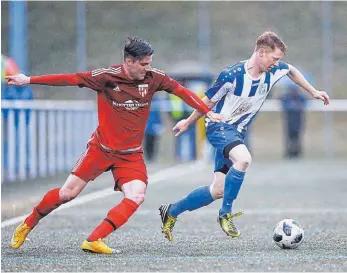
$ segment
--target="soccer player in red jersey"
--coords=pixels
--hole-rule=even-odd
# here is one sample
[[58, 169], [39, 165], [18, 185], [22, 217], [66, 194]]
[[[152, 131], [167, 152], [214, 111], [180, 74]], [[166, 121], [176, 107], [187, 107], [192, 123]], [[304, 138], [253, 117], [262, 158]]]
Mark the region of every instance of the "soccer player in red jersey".
[[144, 201], [147, 185], [147, 173], [143, 158], [143, 150], [141, 145], [153, 95], [157, 91], [164, 90], [179, 97], [192, 107], [203, 113], [214, 122], [221, 122], [221, 115], [212, 112], [192, 91], [185, 88], [160, 70], [151, 68], [152, 56], [154, 51], [149, 43], [136, 37], [129, 37], [124, 46], [124, 60], [123, 64], [97, 69], [91, 71], [68, 74], [57, 74], [27, 77], [23, 73], [6, 77], [9, 85], [18, 85], [35, 84], [55, 86], [76, 86], [89, 88], [97, 91], [98, 117], [99, 125], [88, 142], [87, 149], [78, 160], [62, 188], [50, 189], [28, 217], [15, 230], [10, 243], [11, 247], [16, 248], [20, 247], [31, 230], [38, 224], [39, 220], [63, 204], [75, 198], [82, 191], [89, 181], [93, 180], [104, 172], [111, 170], [115, 183], [115, 190], [122, 191], [124, 198], [121, 202], [109, 211], [105, 219], [94, 230], [82, 244], [82, 250], [96, 253], [111, 254], [115, 252], [104, 243], [103, 239], [125, 223]]

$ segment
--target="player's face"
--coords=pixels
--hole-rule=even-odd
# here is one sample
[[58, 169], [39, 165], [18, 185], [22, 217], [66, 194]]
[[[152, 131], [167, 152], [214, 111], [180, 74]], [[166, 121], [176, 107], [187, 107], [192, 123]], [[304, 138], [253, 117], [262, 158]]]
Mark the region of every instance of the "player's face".
[[147, 56], [143, 58], [144, 59], [133, 61], [132, 59], [128, 58], [126, 61], [128, 67], [129, 75], [132, 79], [138, 80], [142, 80], [145, 78], [146, 72], [150, 70], [151, 68], [152, 56]]
[[280, 59], [282, 59], [284, 55], [284, 54], [279, 48], [275, 48], [275, 50], [268, 50], [261, 48], [259, 51], [259, 56], [260, 60], [259, 62], [260, 68], [262, 72], [266, 72], [270, 70], [275, 66], [279, 64]]

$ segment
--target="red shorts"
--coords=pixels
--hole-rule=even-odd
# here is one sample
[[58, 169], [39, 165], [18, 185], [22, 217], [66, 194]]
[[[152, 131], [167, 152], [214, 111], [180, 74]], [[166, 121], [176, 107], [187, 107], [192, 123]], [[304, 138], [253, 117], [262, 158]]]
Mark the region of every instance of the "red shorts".
[[115, 183], [115, 190], [119, 190], [123, 184], [133, 180], [142, 180], [146, 185], [148, 180], [146, 166], [143, 159], [143, 153], [120, 154], [113, 151], [109, 151], [100, 146], [100, 145], [94, 133], [88, 143], [86, 151], [81, 156], [75, 165], [71, 173], [77, 176], [87, 182], [93, 180], [104, 172], [111, 170]]

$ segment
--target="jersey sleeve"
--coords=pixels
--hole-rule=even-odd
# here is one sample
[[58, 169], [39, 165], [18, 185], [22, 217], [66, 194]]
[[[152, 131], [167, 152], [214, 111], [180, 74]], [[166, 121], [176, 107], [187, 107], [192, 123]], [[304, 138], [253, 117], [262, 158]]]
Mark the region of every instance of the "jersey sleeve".
[[215, 103], [217, 102], [229, 92], [233, 92], [235, 88], [235, 78], [232, 72], [230, 76], [230, 74], [228, 70], [223, 70], [219, 75], [217, 79], [210, 89], [208, 89], [205, 93], [205, 94], [211, 101]]
[[157, 89], [159, 91], [163, 90], [169, 93], [172, 93], [174, 89], [175, 89], [178, 87], [179, 83], [175, 80], [171, 78], [162, 71], [158, 69], [153, 68], [152, 71], [154, 78], [157, 83], [158, 86]]
[[106, 82], [105, 73], [99, 73], [97, 72], [101, 70], [100, 69], [96, 69], [96, 70], [85, 72], [77, 72], [76, 75], [78, 78], [78, 84], [77, 84], [80, 88], [85, 87], [92, 89], [98, 92], [101, 92], [106, 84]]
[[289, 65], [287, 63], [280, 61], [278, 66], [280, 70], [285, 69], [283, 70], [288, 70], [289, 72]]
[[290, 69], [289, 70], [289, 65], [287, 63], [280, 61], [278, 65], [272, 68], [270, 72], [271, 72], [273, 76], [273, 82], [276, 82], [283, 77], [288, 74]]

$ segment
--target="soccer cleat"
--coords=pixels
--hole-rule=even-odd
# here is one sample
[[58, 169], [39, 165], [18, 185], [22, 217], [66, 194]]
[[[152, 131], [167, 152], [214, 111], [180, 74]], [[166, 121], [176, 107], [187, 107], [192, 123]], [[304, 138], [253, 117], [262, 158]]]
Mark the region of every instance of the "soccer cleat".
[[218, 216], [217, 220], [219, 223], [222, 229], [227, 235], [232, 237], [235, 238], [239, 238], [241, 234], [239, 230], [236, 226], [233, 221], [233, 218], [236, 217], [240, 216], [244, 213], [240, 212], [237, 212], [239, 213], [231, 214], [229, 213], [222, 217]]
[[115, 251], [117, 250], [112, 249], [106, 245], [102, 239], [97, 239], [99, 240], [90, 242], [86, 240], [83, 241], [81, 248], [83, 251], [88, 252], [102, 254], [109, 254], [120, 253], [120, 251]]
[[32, 229], [26, 223], [22, 222], [15, 230], [12, 236], [10, 244], [11, 247], [16, 249], [20, 247], [24, 242], [27, 236], [30, 232]]
[[175, 224], [177, 220], [175, 217], [171, 216], [168, 212], [170, 205], [161, 205], [159, 209], [162, 221], [162, 233], [164, 233], [165, 237], [166, 238], [170, 241], [174, 240], [173, 239], [172, 231]]

